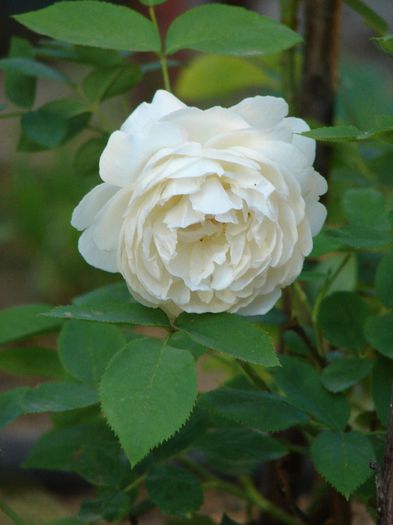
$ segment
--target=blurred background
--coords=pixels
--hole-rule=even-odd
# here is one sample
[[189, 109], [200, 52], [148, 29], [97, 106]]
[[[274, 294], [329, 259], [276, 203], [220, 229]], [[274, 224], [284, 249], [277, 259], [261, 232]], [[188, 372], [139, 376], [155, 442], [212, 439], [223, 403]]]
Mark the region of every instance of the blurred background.
[[[72, 297], [86, 290], [118, 280], [116, 276], [95, 269], [87, 265], [78, 253], [77, 246], [78, 233], [70, 227], [71, 211], [86, 192], [98, 183], [98, 155], [105, 142], [105, 132], [96, 137], [93, 129], [85, 129], [62, 146], [36, 151], [29, 150], [22, 141], [20, 118], [2, 119], [0, 114], [0, 290], [0, 304], [2, 308], [27, 302], [59, 304], [68, 304]], [[35, 476], [28, 475], [17, 467], [36, 438], [51, 425], [45, 416], [25, 417], [5, 429], [0, 435], [0, 494], [24, 514], [31, 516], [32, 523], [38, 524], [77, 510], [79, 501], [90, 489], [74, 476], [40, 473]], [[393, 61], [388, 55], [380, 52], [370, 40], [374, 33], [359, 16], [344, 4], [341, 43], [341, 70], [337, 106], [337, 119], [366, 128], [376, 115], [393, 112]], [[218, 76], [215, 62], [196, 62], [191, 72], [176, 67], [189, 60], [189, 56], [183, 54], [171, 68], [171, 74], [176, 93], [188, 103], [203, 106], [218, 103], [228, 105], [249, 94], [279, 94], [279, 57], [273, 57], [252, 61], [252, 70], [244, 69], [246, 81], [240, 83], [229, 73], [234, 63], [221, 63]], [[108, 132], [117, 128], [139, 101], [151, 99], [152, 94], [162, 83], [160, 71], [154, 66], [154, 57], [131, 57], [147, 71], [142, 82], [129, 93], [108, 99], [101, 106], [95, 124]], [[11, 15], [44, 7], [54, 2], [47, 0], [2, 0], [0, 4], [1, 27], [0, 40], [0, 57], [8, 56], [13, 37], [26, 39], [34, 46], [42, 39], [15, 22]], [[333, 166], [329, 221], [335, 223], [340, 222], [340, 212], [337, 203], [343, 188], [350, 187], [358, 176], [359, 164], [344, 150]], [[49, 102], [75, 95], [66, 84], [46, 79], [38, 79], [34, 109]], [[157, 15], [163, 31], [176, 16], [191, 7], [205, 2], [186, 0], [170, 0], [157, 8]], [[59, 60], [48, 56], [43, 59], [78, 83], [92, 70], [92, 64], [75, 61]], [[378, 169], [381, 185], [391, 192], [391, 178], [392, 160], [370, 150], [365, 153]], [[274, 0], [238, 0], [225, 3], [247, 7], [279, 19], [279, 2]], [[41, 379], [15, 377], [9, 364], [0, 371], [0, 391], [21, 384], [33, 384]], [[391, 0], [369, 0], [368, 4], [393, 26], [393, 5]], [[236, 512], [236, 503], [230, 499], [223, 501], [212, 496], [206, 503], [210, 513], [220, 515], [224, 506]], [[5, 76], [0, 72], [0, 104], [7, 104], [6, 113], [22, 110], [7, 98]], [[96, 143], [88, 164], [82, 162], [81, 148], [94, 138]], [[135, 0], [116, 2], [111, 2], [127, 5], [146, 14], [146, 10]], [[32, 341], [38, 345], [56, 346], [50, 335]], [[204, 371], [206, 385], [216, 381], [215, 370]], [[9, 525], [5, 518], [0, 512], [0, 525]], [[367, 523], [367, 519], [359, 515], [358, 524]], [[300, 12], [298, 28], [301, 32], [303, 20]]]

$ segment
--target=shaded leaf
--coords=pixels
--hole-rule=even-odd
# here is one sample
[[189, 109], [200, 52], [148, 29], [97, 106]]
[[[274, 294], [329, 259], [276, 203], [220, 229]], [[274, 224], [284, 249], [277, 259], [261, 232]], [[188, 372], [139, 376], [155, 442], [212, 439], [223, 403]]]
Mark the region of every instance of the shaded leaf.
[[111, 304], [136, 302], [131, 295], [125, 282], [119, 282], [103, 286], [89, 291], [77, 296], [73, 298], [73, 303], [79, 305]]
[[373, 361], [354, 357], [343, 357], [335, 359], [324, 369], [321, 377], [322, 383], [328, 390], [335, 393], [340, 392], [349, 388], [368, 376], [372, 369], [373, 365]]
[[365, 332], [367, 339], [372, 346], [382, 354], [387, 357], [393, 359], [393, 313], [389, 313], [381, 316], [371, 316], [366, 321], [365, 328]]
[[146, 482], [146, 487], [150, 498], [159, 508], [164, 514], [172, 516], [183, 516], [196, 511], [200, 508], [203, 502], [203, 494], [202, 487], [198, 479], [188, 471], [171, 466], [156, 466], [147, 473]]
[[375, 408], [379, 418], [384, 425], [388, 425], [390, 409], [389, 408], [391, 399], [393, 382], [393, 361], [380, 355], [375, 363], [372, 376], [372, 395]]
[[284, 398], [272, 393], [249, 390], [242, 390], [234, 388], [222, 388], [209, 392], [203, 395], [202, 400], [204, 406], [218, 414], [243, 425], [260, 430], [264, 432], [277, 432], [308, 421], [308, 417], [304, 413], [287, 403]]
[[120, 445], [112, 432], [101, 420], [100, 422], [84, 423], [79, 425], [58, 428], [46, 433], [37, 441], [23, 465], [28, 468], [76, 472], [92, 483], [100, 485], [107, 485], [113, 488], [121, 486], [130, 472], [129, 466], [122, 453]]
[[41, 315], [51, 310], [52, 306], [41, 304], [31, 304], [29, 305], [16, 306], [0, 311], [0, 343], [5, 343], [21, 339], [44, 332], [55, 330], [61, 326], [62, 321], [47, 318]]
[[1, 59], [0, 60], [0, 70], [13, 73], [17, 73], [27, 77], [32, 77], [45, 78], [62, 82], [70, 83], [70, 81], [66, 75], [47, 65], [30, 58], [18, 57], [10, 57]]
[[[8, 99], [16, 105], [24, 107], [31, 107], [34, 103], [36, 92], [36, 80], [34, 77], [26, 75], [22, 72], [11, 71], [5, 72], [4, 82], [5, 92]], [[17, 37], [12, 37], [10, 41], [10, 49], [9, 54], [10, 58], [26, 57], [30, 59], [34, 56], [34, 51], [30, 43], [25, 39]]]
[[194, 446], [203, 453], [208, 464], [232, 475], [250, 473], [260, 464], [278, 459], [284, 456], [288, 453], [286, 447], [276, 440], [255, 430], [236, 427], [228, 427], [214, 430], [210, 432], [198, 439]]
[[268, 367], [279, 366], [279, 361], [270, 338], [266, 333], [239, 315], [226, 313], [216, 314], [189, 314], [183, 313], [177, 318], [175, 323], [177, 327], [188, 334], [198, 343], [209, 348], [229, 354], [242, 360]]
[[54, 382], [52, 383], [43, 383], [34, 388], [27, 390], [21, 402], [23, 411], [25, 413], [59, 412], [67, 410], [71, 410], [92, 405], [98, 402], [98, 395], [96, 391], [87, 386], [80, 384], [68, 382]]
[[138, 83], [141, 78], [141, 72], [138, 66], [132, 62], [127, 64], [112, 66], [98, 68], [92, 72], [83, 80], [82, 87], [85, 94], [90, 101], [95, 102], [102, 101], [123, 93], [131, 89]]
[[0, 369], [12, 374], [21, 375], [49, 376], [50, 377], [60, 377], [65, 375], [57, 354], [54, 350], [38, 347], [22, 347], [20, 348], [11, 348], [0, 351]]
[[288, 356], [281, 356], [282, 367], [274, 370], [274, 375], [277, 385], [283, 390], [287, 397], [287, 401], [299, 409], [308, 413], [318, 421], [334, 429], [344, 429], [350, 414], [350, 407], [347, 401], [344, 397], [330, 393], [321, 384], [321, 380], [320, 376], [309, 364]]
[[0, 428], [6, 425], [18, 417], [23, 413], [21, 402], [24, 396], [28, 389], [27, 387], [17, 387], [17, 388], [0, 393]]
[[311, 455], [316, 468], [321, 475], [342, 494], [348, 499], [355, 490], [371, 476], [372, 472], [369, 465], [371, 460], [375, 460], [375, 454], [372, 446], [367, 437], [357, 432], [340, 433], [329, 431], [324, 431], [317, 436], [313, 442], [311, 448]]
[[80, 174], [84, 176], [97, 175], [99, 170], [99, 159], [106, 145], [107, 141], [107, 137], [97, 138], [94, 137], [83, 143], [77, 151], [74, 158], [74, 169]]
[[324, 299], [321, 304], [318, 315], [318, 323], [324, 332], [327, 339], [336, 346], [341, 346], [359, 352], [366, 346], [367, 342], [364, 333], [364, 323], [370, 312], [366, 303], [355, 293], [342, 291], [333, 293]]
[[387, 308], [393, 307], [393, 274], [392, 270], [393, 266], [393, 250], [391, 250], [385, 254], [379, 263], [377, 269], [375, 279], [375, 288], [377, 295], [383, 303]]
[[94, 385], [98, 384], [111, 358], [125, 346], [126, 340], [118, 328], [114, 326], [91, 322], [71, 321], [65, 324], [61, 332], [59, 342], [59, 351], [60, 357], [65, 369], [73, 376], [77, 379]]

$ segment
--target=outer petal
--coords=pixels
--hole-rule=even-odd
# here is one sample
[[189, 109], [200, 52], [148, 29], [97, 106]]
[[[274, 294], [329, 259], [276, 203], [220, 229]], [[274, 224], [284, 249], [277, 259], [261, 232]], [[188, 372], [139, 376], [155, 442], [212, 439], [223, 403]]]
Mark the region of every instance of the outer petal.
[[172, 94], [164, 90], [158, 90], [154, 96], [151, 103], [142, 103], [134, 110], [121, 127], [121, 131], [128, 133], [139, 133], [152, 124], [170, 113], [177, 111], [186, 107], [184, 103], [183, 103]]
[[289, 117], [284, 120], [291, 126], [294, 133], [292, 143], [303, 152], [309, 164], [312, 165], [315, 159], [316, 145], [316, 141], [313, 139], [299, 135], [300, 133], [311, 130], [307, 123], [303, 119], [293, 117]]
[[184, 109], [168, 115], [163, 120], [173, 122], [180, 126], [187, 131], [189, 140], [198, 142], [203, 144], [217, 135], [231, 130], [244, 129], [248, 127], [248, 122], [237, 113], [225, 108], [219, 107], [213, 107], [206, 110], [202, 110], [192, 107], [187, 107]]
[[185, 142], [187, 138], [186, 133], [180, 128], [174, 124], [167, 122], [158, 122], [152, 124], [142, 132], [129, 135], [121, 131], [115, 131], [110, 137], [108, 143], [101, 156], [100, 161], [100, 175], [103, 180], [119, 187], [123, 187], [134, 182], [143, 169], [146, 163], [154, 153], [163, 148], [174, 147]]
[[308, 219], [310, 226], [311, 232], [313, 237], [317, 235], [320, 231], [325, 221], [327, 215], [327, 211], [324, 205], [319, 202], [310, 201], [306, 202], [306, 215]]
[[288, 114], [288, 105], [283, 98], [268, 96], [256, 96], [247, 98], [235, 105], [228, 109], [230, 109], [243, 117], [247, 121], [250, 126], [263, 129], [275, 126]]
[[115, 186], [106, 183], [102, 183], [95, 187], [88, 193], [83, 198], [73, 212], [71, 222], [73, 227], [79, 230], [83, 230], [92, 224], [96, 215], [99, 213], [102, 208], [116, 193], [120, 189]]
[[250, 304], [237, 310], [236, 313], [246, 316], [262, 315], [268, 312], [277, 302], [281, 295], [281, 290], [277, 288], [270, 293], [265, 295], [260, 295], [255, 298]]
[[117, 255], [115, 250], [106, 251], [104, 250], [100, 250], [97, 246], [94, 239], [94, 225], [85, 230], [79, 239], [78, 247], [81, 254], [90, 265], [97, 268], [113, 273], [115, 273], [119, 271], [117, 267]]

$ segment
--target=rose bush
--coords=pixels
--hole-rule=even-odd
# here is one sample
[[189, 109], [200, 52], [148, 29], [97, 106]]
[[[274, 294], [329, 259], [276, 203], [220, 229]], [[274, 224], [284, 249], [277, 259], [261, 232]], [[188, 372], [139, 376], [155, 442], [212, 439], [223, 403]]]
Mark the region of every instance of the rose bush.
[[104, 270], [121, 273], [133, 295], [145, 305], [161, 307], [173, 316], [181, 312], [236, 312], [246, 315], [262, 314], [271, 309], [280, 296], [281, 289], [294, 281], [301, 271], [304, 258], [312, 250], [312, 237], [318, 233], [327, 213], [318, 198], [327, 190], [325, 179], [314, 170], [315, 141], [298, 134], [310, 128], [303, 120], [286, 116], [289, 108], [282, 98], [263, 96], [248, 98], [231, 108], [214, 107], [204, 110], [187, 106], [170, 93], [159, 90], [151, 103], [142, 103], [111, 136], [100, 160], [100, 176], [104, 182], [87, 194], [73, 212], [72, 226], [84, 231], [79, 242], [79, 250], [89, 264]]

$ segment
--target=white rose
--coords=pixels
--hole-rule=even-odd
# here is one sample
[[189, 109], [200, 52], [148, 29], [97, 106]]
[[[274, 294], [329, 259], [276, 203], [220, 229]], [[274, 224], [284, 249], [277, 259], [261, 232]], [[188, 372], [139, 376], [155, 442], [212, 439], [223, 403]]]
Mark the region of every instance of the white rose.
[[119, 129], [111, 135], [100, 159], [100, 177], [104, 181], [85, 196], [73, 212], [72, 226], [84, 231], [79, 240], [79, 250], [88, 263], [103, 270], [121, 273], [133, 295], [144, 305], [161, 307], [173, 316], [181, 312], [237, 312], [244, 315], [265, 314], [280, 297], [281, 289], [294, 281], [301, 271], [304, 258], [312, 250], [312, 237], [318, 233], [326, 217], [325, 207], [317, 201], [327, 188], [326, 181], [312, 167], [315, 155], [315, 141], [296, 134], [310, 129], [302, 119], [287, 117], [288, 107], [284, 99], [268, 96], [249, 97], [231, 108], [214, 107], [204, 110], [187, 106], [170, 93], [158, 90], [152, 102], [139, 105]]

